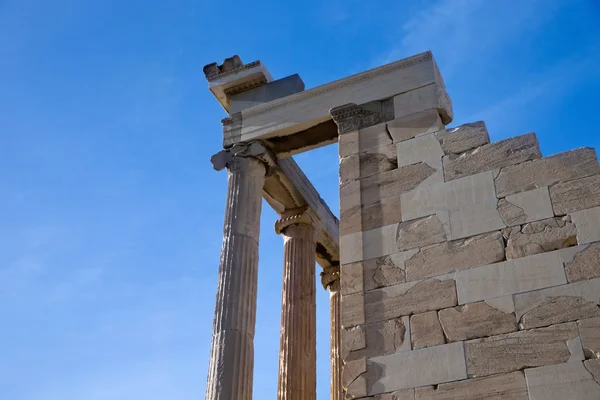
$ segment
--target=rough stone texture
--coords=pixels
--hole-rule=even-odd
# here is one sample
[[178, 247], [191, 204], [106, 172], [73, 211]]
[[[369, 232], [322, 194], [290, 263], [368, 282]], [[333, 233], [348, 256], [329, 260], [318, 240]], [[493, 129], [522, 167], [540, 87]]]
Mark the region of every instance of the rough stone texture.
[[402, 217], [399, 197], [390, 197], [365, 205], [355, 205], [341, 209], [340, 234], [344, 235], [361, 231], [365, 231], [396, 223], [402, 222]]
[[343, 388], [346, 389], [362, 374], [367, 371], [366, 362], [366, 358], [363, 358], [355, 360], [349, 361], [345, 363], [342, 369], [342, 376], [341, 383]]
[[406, 268], [406, 280], [411, 281], [445, 274], [459, 270], [490, 264], [504, 260], [504, 242], [500, 232], [493, 233], [476, 236], [466, 239], [440, 243], [423, 248], [416, 254], [405, 262]]
[[369, 394], [373, 395], [398, 390], [453, 381], [467, 378], [463, 342], [455, 343], [398, 353], [380, 357], [376, 357], [369, 360], [369, 367], [377, 371], [370, 387]]
[[578, 400], [596, 400], [600, 399], [600, 386], [594, 379], [581, 362], [571, 362], [567, 363], [525, 370], [526, 379], [529, 393], [529, 400], [565, 400], [569, 399]]
[[418, 250], [417, 249], [368, 260], [363, 262], [364, 268], [364, 286], [366, 291], [388, 286], [392, 286], [397, 284], [406, 282], [405, 273], [405, 261], [415, 254]]
[[348, 295], [342, 295], [341, 302], [341, 326], [344, 328], [349, 328], [357, 325], [361, 325], [365, 323], [364, 300], [364, 293], [355, 293]]
[[555, 251], [507, 261], [503, 262], [456, 272], [455, 277], [458, 295], [459, 304], [465, 304], [477, 301], [495, 298], [510, 294], [515, 294], [567, 283], [563, 266], [563, 258], [560, 251]]
[[415, 400], [519, 400], [529, 400], [526, 381], [523, 372], [518, 371], [512, 373], [482, 378], [476, 378], [455, 382], [440, 384], [437, 388], [429, 387], [415, 388]]
[[439, 141], [433, 132], [428, 134], [420, 135], [413, 139], [400, 142], [396, 144], [397, 150], [397, 160], [399, 166], [405, 166], [421, 162], [424, 162], [437, 171], [420, 184], [420, 186], [426, 185], [430, 185], [434, 183], [443, 182], [443, 169], [442, 158], [444, 154]]
[[496, 198], [493, 180], [493, 172], [489, 171], [476, 175], [463, 178], [448, 182], [442, 182], [428, 186], [420, 187], [405, 193], [400, 196], [400, 201], [402, 209], [402, 218], [406, 221], [435, 214], [441, 211], [456, 210], [476, 203], [487, 202]]
[[520, 225], [529, 222], [536, 221], [553, 217], [554, 215], [547, 186], [540, 188], [512, 195], [498, 201], [498, 210], [502, 219], [507, 226], [511, 226]]
[[467, 369], [469, 377], [475, 377], [486, 376], [514, 371], [529, 367], [536, 367], [567, 362], [572, 355], [566, 342], [577, 337], [579, 333], [575, 323], [568, 323], [544, 328], [517, 332], [481, 339], [472, 340], [465, 343], [467, 363]]
[[444, 334], [440, 325], [436, 311], [432, 311], [420, 314], [415, 314], [410, 317], [411, 334], [412, 348], [416, 349], [434, 346], [444, 344], [445, 342]]
[[591, 279], [600, 277], [600, 242], [596, 242], [591, 244], [576, 254], [573, 260], [565, 264], [565, 268], [568, 281], [573, 282]]
[[555, 215], [563, 215], [572, 212], [600, 206], [600, 174], [568, 182], [560, 183], [550, 187], [550, 197], [552, 202]]
[[284, 263], [282, 297], [281, 325], [278, 382], [278, 400], [308, 399], [316, 399], [316, 285], [315, 262], [315, 231], [313, 226], [308, 224], [291, 224], [281, 231], [284, 238]]
[[376, 400], [415, 400], [415, 393], [414, 389], [407, 389], [405, 390], [395, 391], [391, 393], [382, 394], [376, 395], [371, 399]]
[[[340, 159], [339, 169], [340, 173], [340, 184], [344, 184], [349, 181], [364, 178], [397, 168], [396, 154], [386, 151], [388, 147], [382, 147], [362, 153], [354, 154]], [[396, 149], [394, 145], [389, 146], [392, 151]]]
[[457, 127], [438, 132], [436, 134], [441, 143], [441, 147], [446, 154], [459, 154], [478, 147], [488, 144], [490, 141], [486, 125], [482, 120], [477, 122], [464, 124]]
[[506, 313], [495, 308], [484, 302], [476, 302], [453, 308], [446, 309], [439, 311], [439, 319], [444, 332], [449, 342], [459, 341], [496, 335], [513, 332], [517, 330], [517, 326], [514, 315], [510, 313]]
[[583, 319], [578, 322], [579, 330], [585, 355], [590, 358], [600, 358], [600, 317], [593, 318]]
[[368, 323], [380, 321], [412, 314], [456, 306], [457, 302], [455, 284], [453, 280], [440, 281], [436, 279], [429, 279], [418, 282], [405, 283], [364, 293], [364, 316]]
[[596, 381], [600, 384], [600, 359], [594, 359], [590, 360], [584, 361], [584, 365], [587, 370], [591, 373]]
[[521, 227], [515, 227], [505, 230], [505, 236], [507, 240], [506, 255], [506, 259], [513, 259], [578, 245], [576, 239], [577, 231], [575, 225], [571, 222], [568, 216], [563, 218], [551, 218], [526, 224]]
[[346, 360], [348, 355], [350, 352], [362, 349], [366, 347], [366, 335], [364, 326], [357, 326], [347, 329], [342, 329], [342, 337], [341, 356], [343, 360]]
[[436, 132], [443, 130], [444, 126], [436, 109], [430, 109], [411, 114], [407, 116], [390, 121], [386, 124], [394, 143], [396, 143], [413, 138], [418, 135]]
[[[392, 144], [392, 139], [387, 129], [387, 125], [384, 123], [365, 128], [359, 130], [356, 136], [358, 143], [356, 147], [357, 153], [360, 153], [377, 148], [387, 146]], [[340, 156], [345, 156], [346, 150], [344, 150], [344, 154], [342, 154], [342, 149], [340, 149]], [[343, 134], [342, 138], [348, 134]]]
[[559, 182], [564, 182], [600, 173], [600, 167], [594, 149], [588, 148], [582, 148], [570, 151], [516, 165], [503, 168], [495, 181], [498, 197], [504, 197], [511, 194], [545, 186], [549, 186]]
[[350, 352], [345, 360], [352, 360], [364, 357], [369, 358], [386, 355], [402, 351], [407, 351], [411, 350], [411, 337], [409, 325], [409, 317], [394, 319], [364, 325], [366, 344], [364, 347]]
[[397, 234], [397, 240], [398, 250], [402, 251], [424, 246], [445, 241], [447, 239], [444, 227], [437, 215], [434, 215], [416, 220], [399, 224]]
[[600, 225], [600, 207], [593, 208], [574, 212], [570, 214], [570, 215], [577, 228], [577, 238], [578, 244], [585, 244], [600, 241], [600, 229], [598, 228]]
[[600, 312], [597, 305], [600, 300], [600, 279], [592, 279], [549, 288], [515, 295], [515, 310], [517, 319], [525, 329], [535, 327], [599, 316]]
[[363, 281], [363, 265], [360, 263], [352, 263], [341, 266], [343, 267], [340, 270], [340, 277], [341, 291], [342, 295], [346, 295], [354, 293], [361, 292], [364, 290]]
[[443, 158], [444, 174], [446, 182], [455, 179], [520, 163], [530, 160], [540, 158], [541, 154], [535, 133], [530, 133], [485, 145], [469, 152], [465, 152], [459, 156], [452, 155], [448, 155]]

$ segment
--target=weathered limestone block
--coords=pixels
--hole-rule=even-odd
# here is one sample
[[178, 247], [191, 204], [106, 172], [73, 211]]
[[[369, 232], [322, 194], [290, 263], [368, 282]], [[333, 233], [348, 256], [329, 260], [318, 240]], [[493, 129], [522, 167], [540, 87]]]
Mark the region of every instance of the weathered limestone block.
[[346, 132], [339, 136], [339, 144], [338, 151], [340, 158], [378, 148], [390, 145], [392, 144], [392, 140], [385, 123], [382, 123], [350, 132]]
[[504, 197], [516, 193], [572, 180], [589, 176], [600, 173], [600, 167], [594, 149], [590, 148], [582, 148], [570, 151], [516, 165], [503, 168], [495, 180], [498, 197]]
[[364, 326], [357, 326], [347, 329], [342, 329], [342, 337], [341, 356], [342, 360], [346, 361], [349, 353], [358, 350], [362, 349], [366, 347], [366, 335]]
[[598, 305], [600, 301], [600, 279], [593, 279], [515, 295], [514, 296], [516, 317], [522, 327], [526, 329], [599, 316], [600, 312]]
[[378, 374], [373, 374], [374, 381], [369, 384], [369, 394], [374, 395], [399, 390], [454, 381], [467, 378], [463, 342], [448, 344], [378, 357], [373, 358], [369, 360], [369, 368], [376, 370]]
[[576, 254], [572, 261], [566, 263], [565, 268], [568, 281], [573, 282], [591, 279], [600, 277], [600, 242], [596, 242], [591, 244]]
[[487, 202], [496, 198], [492, 171], [488, 171], [480, 174], [463, 178], [448, 182], [442, 182], [427, 186], [420, 187], [402, 194], [400, 197], [400, 201], [402, 209], [402, 219], [406, 221], [435, 214], [441, 211], [456, 210], [476, 203]]
[[414, 313], [419, 313], [451, 307], [457, 305], [456, 291], [454, 281], [450, 280], [441, 281], [436, 279], [428, 279], [423, 281], [406, 283], [370, 291], [364, 294], [364, 310], [363, 314], [367, 323], [376, 322], [393, 318], [396, 318]]
[[584, 365], [587, 370], [591, 373], [596, 381], [596, 382], [600, 384], [600, 359], [591, 359], [593, 360], [588, 360], [584, 361]]
[[490, 377], [469, 379], [461, 381], [441, 384], [436, 388], [430, 387], [415, 388], [415, 400], [519, 400], [529, 400], [526, 381], [523, 372], [518, 371], [512, 373]]
[[441, 143], [441, 147], [446, 154], [459, 154], [467, 151], [490, 143], [490, 141], [486, 125], [482, 120], [477, 122], [464, 124], [457, 127], [438, 132], [436, 134]]
[[535, 133], [527, 134], [488, 144], [471, 151], [463, 153], [459, 156], [453, 155], [448, 155], [443, 158], [444, 174], [446, 182], [455, 179], [520, 163], [534, 159], [541, 158], [541, 154]]
[[444, 83], [434, 83], [429, 85], [403, 93], [394, 97], [394, 115], [399, 118], [425, 110], [430, 109], [437, 109], [443, 124], [447, 124], [451, 122], [453, 118], [452, 104], [443, 84]]
[[452, 240], [459, 239], [483, 233], [501, 229], [506, 226], [500, 215], [498, 208], [498, 199], [492, 198], [487, 201], [471, 204], [458, 209], [448, 211], [450, 228], [451, 233], [450, 236]]
[[401, 142], [405, 140], [411, 139], [419, 135], [437, 132], [445, 129], [437, 110], [435, 109], [430, 109], [415, 113], [387, 122], [387, 127], [394, 143]]
[[340, 279], [341, 291], [342, 295], [346, 295], [359, 292], [362, 292], [364, 288], [363, 283], [363, 265], [360, 263], [350, 263], [342, 266], [340, 270]]
[[517, 330], [517, 325], [513, 314], [504, 312], [495, 308], [484, 302], [476, 302], [453, 308], [444, 309], [438, 312], [440, 322], [448, 341], [452, 342], [484, 337], [513, 332]]
[[495, 232], [465, 239], [441, 243], [422, 248], [419, 252], [405, 262], [406, 268], [406, 280], [410, 281], [437, 276], [464, 269], [490, 264], [504, 260], [504, 242], [500, 232]]
[[342, 369], [342, 376], [341, 381], [342, 387], [346, 389], [361, 375], [367, 371], [366, 358], [363, 358], [355, 360], [346, 362]]
[[340, 184], [344, 184], [349, 181], [364, 178], [397, 168], [398, 164], [396, 158], [395, 146], [393, 145], [370, 150], [366, 152], [354, 154], [340, 159], [339, 169], [340, 173]]
[[469, 269], [456, 272], [455, 277], [458, 295], [459, 304], [465, 304], [488, 299], [559, 285], [567, 283], [563, 266], [564, 258], [560, 251], [554, 251], [479, 267]]
[[[371, 399], [376, 400], [415, 400], [415, 389], [407, 389], [405, 390], [395, 391], [391, 393], [382, 394], [376, 395]], [[371, 398], [365, 399], [367, 400]]]
[[600, 399], [600, 385], [594, 379], [591, 373], [587, 371], [582, 362], [572, 362], [530, 369], [525, 370], [526, 379], [529, 393], [529, 400], [564, 400], [568, 399], [585, 400], [595, 400]]
[[478, 377], [510, 372], [520, 370], [524, 368], [556, 364], [569, 361], [571, 354], [567, 342], [578, 337], [579, 333], [575, 323], [568, 323], [549, 327], [512, 333], [481, 339], [477, 339], [465, 342], [465, 346], [467, 362], [467, 369], [469, 377]]
[[397, 150], [397, 161], [399, 166], [404, 166], [424, 162], [437, 171], [425, 181], [420, 184], [422, 185], [443, 182], [443, 172], [442, 159], [444, 152], [437, 137], [432, 133], [421, 135], [413, 139], [400, 142], [396, 144]]
[[341, 297], [341, 326], [344, 328], [349, 328], [357, 325], [361, 325], [365, 323], [364, 298], [364, 293], [355, 293]]
[[568, 182], [560, 183], [550, 187], [550, 197], [552, 202], [555, 215], [564, 215], [575, 211], [587, 209], [600, 206], [600, 174]]
[[388, 286], [392, 286], [397, 284], [406, 282], [405, 271], [405, 261], [414, 255], [418, 250], [414, 249], [409, 251], [397, 253], [386, 256], [364, 261], [364, 287], [366, 291]]
[[570, 215], [577, 228], [577, 238], [578, 244], [583, 244], [595, 242], [600, 240], [600, 207], [593, 208], [574, 212], [570, 214]]
[[405, 351], [411, 350], [411, 335], [408, 315], [406, 317], [368, 324], [363, 326], [365, 333], [365, 347], [351, 351], [345, 359], [352, 360], [364, 357], [370, 358]]
[[526, 224], [521, 227], [515, 227], [507, 229], [504, 233], [506, 240], [507, 238], [506, 254], [507, 259], [513, 259], [577, 245], [576, 237], [577, 231], [575, 225], [571, 222], [569, 217], [551, 218]]
[[363, 257], [364, 252], [363, 251], [363, 234], [364, 233], [360, 232], [353, 233], [344, 235], [340, 235], [340, 261], [342, 265], [353, 263], [359, 261], [361, 261], [369, 257]]
[[547, 186], [536, 189], [507, 196], [507, 197], [498, 201], [498, 210], [502, 219], [508, 227], [549, 218], [554, 216]]
[[366, 396], [367, 392], [367, 379], [364, 373], [351, 383], [346, 389], [346, 399], [353, 399], [361, 397]]
[[340, 234], [344, 235], [361, 231], [372, 230], [387, 225], [402, 222], [402, 217], [399, 197], [390, 197], [368, 204], [363, 205], [357, 204], [346, 208], [342, 208], [340, 222]]
[[600, 358], [600, 317], [596, 317], [594, 318], [582, 319], [577, 322], [585, 355], [590, 358]]
[[399, 224], [397, 234], [397, 242], [398, 250], [402, 251], [424, 246], [445, 241], [447, 240], [445, 228], [437, 215], [431, 215], [431, 216], [420, 219]]
[[411, 334], [412, 348], [416, 349], [440, 345], [445, 343], [445, 339], [436, 310], [424, 313], [415, 314], [410, 317]]

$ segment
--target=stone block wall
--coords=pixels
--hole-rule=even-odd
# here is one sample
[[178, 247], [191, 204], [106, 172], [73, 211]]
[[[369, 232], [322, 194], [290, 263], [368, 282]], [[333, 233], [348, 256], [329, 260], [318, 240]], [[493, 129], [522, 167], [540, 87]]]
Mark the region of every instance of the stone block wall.
[[594, 149], [583, 148], [543, 158], [534, 132], [492, 143], [483, 121], [446, 130], [437, 109], [433, 108], [380, 124], [339, 135], [340, 166], [341, 246], [342, 383], [347, 397], [376, 400], [573, 399], [600, 399], [600, 168]]

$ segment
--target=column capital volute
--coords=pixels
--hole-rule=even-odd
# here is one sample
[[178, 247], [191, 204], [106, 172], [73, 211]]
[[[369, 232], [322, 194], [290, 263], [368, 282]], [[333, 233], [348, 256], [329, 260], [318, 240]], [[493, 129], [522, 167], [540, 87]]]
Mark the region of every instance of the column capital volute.
[[348, 103], [343, 105], [332, 108], [329, 113], [338, 127], [338, 133], [341, 134], [353, 131], [375, 125], [383, 121], [382, 113], [364, 108], [354, 103]]
[[256, 158], [264, 164], [267, 170], [277, 165], [276, 162], [276, 158], [263, 142], [259, 141], [249, 141], [251, 142], [240, 143], [236, 144], [230, 148], [221, 151], [215, 154], [211, 158], [211, 162], [215, 170], [219, 171], [229, 166], [235, 157]]
[[333, 291], [339, 290], [340, 274], [340, 265], [334, 265], [323, 268], [323, 270], [320, 274], [322, 284], [324, 289], [328, 290]]
[[288, 227], [295, 224], [300, 224], [309, 225], [316, 229], [318, 225], [319, 220], [312, 210], [307, 206], [303, 206], [305, 207], [301, 207], [283, 212], [280, 219], [276, 221], [274, 226], [276, 234], [280, 234]]

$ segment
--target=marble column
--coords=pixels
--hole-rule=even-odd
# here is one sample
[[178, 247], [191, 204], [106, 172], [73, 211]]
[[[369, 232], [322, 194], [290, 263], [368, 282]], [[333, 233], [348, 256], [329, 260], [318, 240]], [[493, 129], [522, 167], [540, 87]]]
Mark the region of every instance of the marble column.
[[309, 209], [294, 215], [283, 218], [276, 223], [276, 232], [282, 234], [284, 241], [284, 258], [280, 344], [279, 370], [278, 379], [278, 400], [316, 400], [316, 279], [315, 275], [316, 239], [314, 224]]
[[341, 353], [341, 347], [342, 343], [341, 339], [340, 288], [340, 270], [339, 265], [325, 268], [321, 275], [322, 286], [329, 291], [330, 297], [330, 365], [331, 369], [330, 386], [330, 400], [344, 400], [344, 395], [341, 383], [342, 366]]
[[252, 391], [254, 356], [253, 340], [255, 331], [258, 263], [258, 246], [262, 200], [262, 192], [265, 179], [266, 168], [265, 163], [249, 153], [245, 147], [239, 147], [233, 151], [222, 152], [214, 156], [212, 160], [216, 170], [226, 166], [228, 171], [228, 188], [221, 255], [218, 277], [218, 285], [214, 318], [212, 342], [206, 394], [206, 400], [252, 400]]

